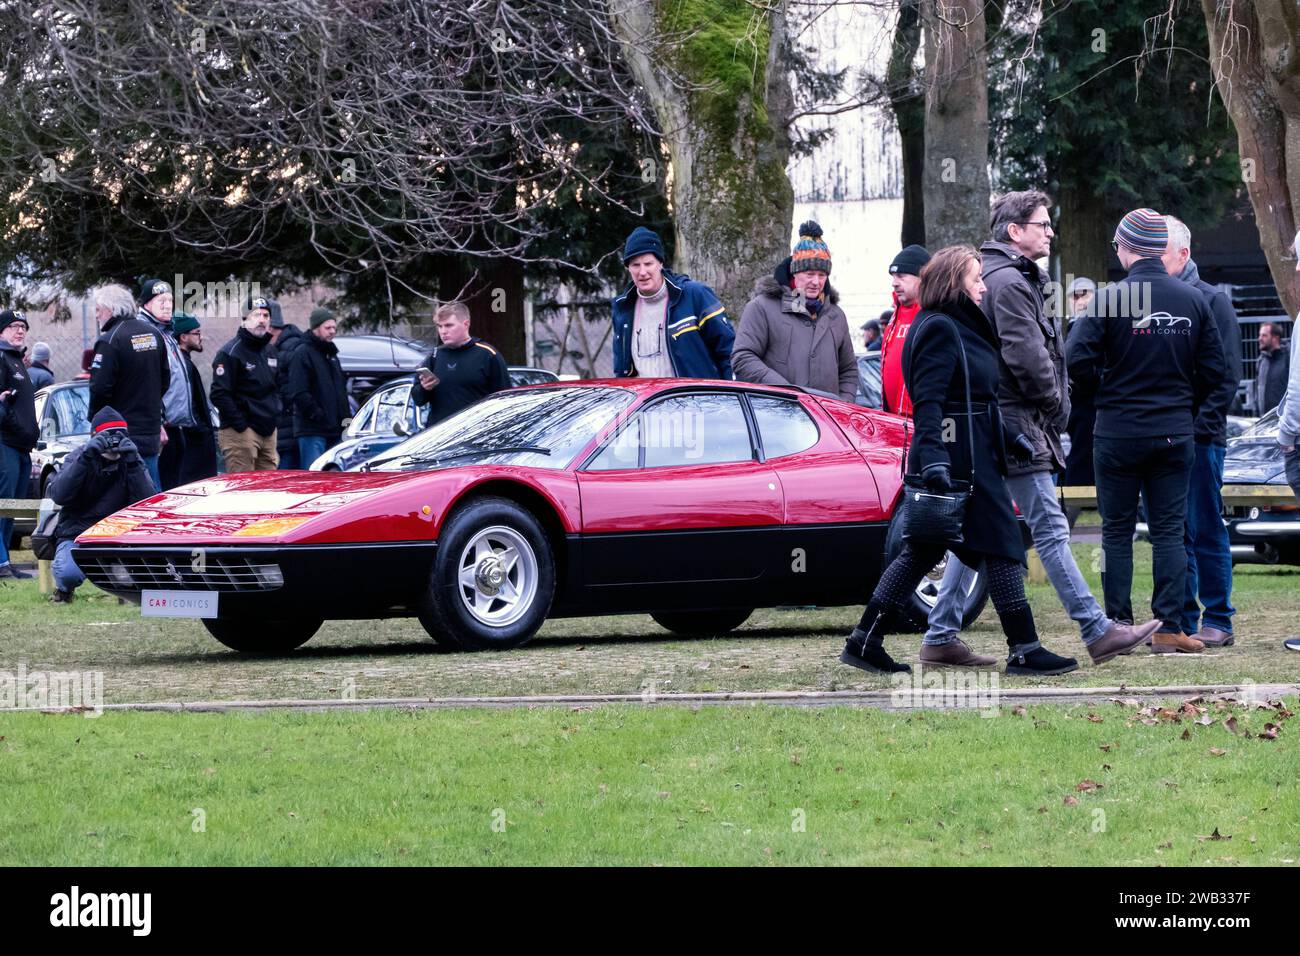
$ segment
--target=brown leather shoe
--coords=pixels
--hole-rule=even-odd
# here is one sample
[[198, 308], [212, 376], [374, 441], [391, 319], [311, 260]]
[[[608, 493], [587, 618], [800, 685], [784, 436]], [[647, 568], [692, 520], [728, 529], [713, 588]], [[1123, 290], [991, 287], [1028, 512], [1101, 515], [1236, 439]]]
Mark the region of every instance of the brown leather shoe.
[[1181, 632], [1170, 633], [1157, 631], [1153, 636], [1152, 645], [1152, 653], [1156, 654], [1169, 653], [1199, 653], [1203, 651], [1205, 646], [1201, 641], [1190, 637]]
[[1087, 648], [1094, 664], [1102, 664], [1117, 656], [1130, 653], [1135, 647], [1148, 639], [1159, 627], [1162, 622], [1158, 618], [1139, 626], [1113, 623], [1101, 638]]
[[1235, 644], [1234, 634], [1214, 628], [1203, 627], [1196, 637], [1208, 648], [1228, 647]]
[[962, 639], [958, 638], [940, 645], [923, 644], [919, 654], [919, 661], [924, 665], [971, 667], [994, 667], [997, 662], [995, 658], [975, 654]]

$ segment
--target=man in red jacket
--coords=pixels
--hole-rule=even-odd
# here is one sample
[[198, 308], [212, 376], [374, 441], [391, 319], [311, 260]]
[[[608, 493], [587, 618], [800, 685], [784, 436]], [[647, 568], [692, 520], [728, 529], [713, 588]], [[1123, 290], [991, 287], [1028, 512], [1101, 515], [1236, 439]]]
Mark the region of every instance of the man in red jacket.
[[913, 244], [901, 250], [889, 267], [894, 305], [893, 315], [884, 334], [881, 352], [881, 369], [884, 410], [910, 417], [912, 413], [911, 401], [906, 392], [901, 361], [907, 331], [920, 310], [919, 297], [920, 271], [931, 257], [924, 247]]

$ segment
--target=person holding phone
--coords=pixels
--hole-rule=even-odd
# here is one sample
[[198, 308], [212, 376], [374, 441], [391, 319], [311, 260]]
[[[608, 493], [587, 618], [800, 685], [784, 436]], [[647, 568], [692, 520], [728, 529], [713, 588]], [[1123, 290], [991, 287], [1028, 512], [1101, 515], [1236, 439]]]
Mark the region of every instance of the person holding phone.
[[429, 405], [428, 425], [433, 426], [492, 393], [511, 387], [508, 369], [504, 360], [495, 348], [470, 334], [470, 315], [468, 307], [463, 302], [453, 301], [438, 307], [434, 317], [441, 345], [430, 354], [419, 369], [412, 392], [414, 405]]

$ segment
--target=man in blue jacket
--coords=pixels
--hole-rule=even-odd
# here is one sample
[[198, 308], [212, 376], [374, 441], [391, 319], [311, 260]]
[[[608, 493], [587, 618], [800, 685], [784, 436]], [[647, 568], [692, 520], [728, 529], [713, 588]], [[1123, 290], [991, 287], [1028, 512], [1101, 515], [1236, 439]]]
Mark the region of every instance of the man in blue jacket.
[[735, 334], [722, 304], [710, 287], [664, 268], [666, 256], [661, 238], [649, 228], [637, 227], [627, 239], [622, 257], [633, 286], [612, 300], [614, 373], [618, 377], [670, 377], [732, 379], [731, 354]]

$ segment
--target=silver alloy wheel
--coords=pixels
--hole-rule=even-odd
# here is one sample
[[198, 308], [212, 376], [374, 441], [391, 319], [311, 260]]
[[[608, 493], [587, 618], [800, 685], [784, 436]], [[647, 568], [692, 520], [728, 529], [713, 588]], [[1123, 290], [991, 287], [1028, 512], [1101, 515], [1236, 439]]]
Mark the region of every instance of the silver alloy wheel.
[[505, 526], [491, 526], [477, 532], [463, 550], [458, 566], [458, 592], [466, 607], [476, 620], [491, 627], [504, 627], [514, 623], [530, 610], [536, 596], [539, 576], [537, 560], [532, 547], [518, 531]]
[[[927, 574], [916, 587], [916, 594], [927, 607], [932, 609], [936, 605], [949, 556], [949, 552], [945, 552], [943, 558]], [[979, 583], [979, 574], [970, 576], [970, 583], [963, 597], [962, 605], [963, 613], [969, 605], [971, 598]]]

